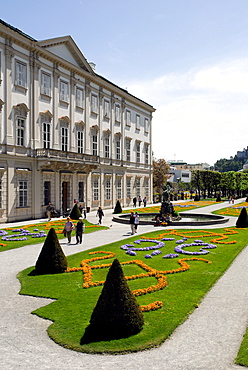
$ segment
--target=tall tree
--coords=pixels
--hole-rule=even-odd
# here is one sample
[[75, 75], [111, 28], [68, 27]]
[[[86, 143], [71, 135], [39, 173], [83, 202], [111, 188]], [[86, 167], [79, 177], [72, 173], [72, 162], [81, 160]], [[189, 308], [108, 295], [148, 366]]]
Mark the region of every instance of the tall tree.
[[163, 159], [155, 159], [153, 162], [153, 187], [156, 192], [160, 193], [160, 197], [162, 194], [162, 185], [165, 185], [167, 181], [170, 176], [169, 171], [170, 173], [170, 165]]

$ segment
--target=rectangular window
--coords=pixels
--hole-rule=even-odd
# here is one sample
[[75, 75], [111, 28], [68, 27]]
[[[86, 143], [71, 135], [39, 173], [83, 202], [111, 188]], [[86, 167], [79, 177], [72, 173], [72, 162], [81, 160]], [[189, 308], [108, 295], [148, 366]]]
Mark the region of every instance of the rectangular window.
[[50, 75], [43, 72], [41, 74], [41, 94], [49, 96], [51, 95], [51, 77]]
[[98, 145], [97, 139], [97, 135], [93, 135], [92, 138], [92, 154], [95, 156], [97, 156], [97, 148], [98, 150], [97, 145], [98, 147], [97, 143]]
[[131, 141], [127, 139], [126, 142], [126, 160], [130, 162], [131, 160]]
[[145, 145], [145, 164], [148, 164], [149, 162], [149, 146], [147, 145]]
[[84, 104], [83, 105], [84, 101], [84, 91], [82, 89], [78, 88], [76, 88], [76, 106], [80, 108], [83, 108]]
[[27, 205], [28, 193], [28, 185], [27, 181], [19, 181], [18, 184], [18, 206], [21, 207], [26, 207]]
[[80, 202], [84, 202], [84, 182], [79, 182], [78, 185], [78, 201]]
[[136, 115], [136, 130], [140, 130], [140, 116], [138, 115]]
[[122, 183], [121, 179], [118, 179], [117, 182], [117, 199], [122, 199]]
[[148, 199], [149, 195], [149, 180], [146, 180], [145, 183], [145, 195]]
[[106, 200], [111, 200], [111, 182], [109, 178], [106, 180], [106, 184], [105, 191], [106, 191], [105, 196]]
[[115, 106], [115, 120], [116, 122], [120, 122], [121, 121], [120, 110], [120, 106], [121, 105], [117, 104]]
[[48, 205], [48, 204], [51, 200], [51, 182], [49, 181], [45, 181], [44, 184], [44, 205]]
[[17, 145], [22, 146], [24, 146], [24, 140], [25, 124], [25, 120], [21, 118], [17, 118]]
[[137, 197], [140, 196], [140, 178], [136, 178], [136, 193]]
[[140, 163], [140, 142], [136, 142], [136, 162], [139, 163]]
[[43, 133], [43, 148], [48, 149], [50, 148], [50, 123], [44, 122], [42, 126], [43, 131], [42, 135]]
[[99, 199], [99, 188], [98, 179], [95, 179], [93, 182], [93, 199], [94, 201], [98, 201]]
[[182, 177], [187, 178], [189, 178], [189, 173], [183, 173], [182, 171]]
[[131, 180], [132, 179], [128, 178], [126, 180], [126, 197], [129, 199], [131, 199]]
[[121, 144], [120, 139], [117, 139], [116, 142], [116, 159], [119, 160], [121, 159]]
[[144, 123], [144, 132], [147, 133], [149, 132], [149, 122], [147, 118], [145, 118]]
[[110, 157], [110, 148], [109, 137], [105, 137], [104, 144], [105, 145], [104, 148], [105, 157], [108, 158]]
[[68, 128], [64, 127], [62, 127], [61, 130], [61, 147], [62, 151], [68, 151]]
[[131, 113], [128, 109], [126, 112], [126, 126], [131, 126]]
[[82, 154], [83, 152], [83, 131], [78, 131], [77, 134], [77, 147], [78, 153]]
[[16, 61], [16, 85], [20, 86], [25, 88], [27, 85], [27, 65], [18, 61]]
[[91, 96], [91, 112], [97, 114], [98, 112], [97, 96], [93, 94]]
[[103, 110], [103, 114], [105, 118], [109, 118], [110, 114], [110, 105], [109, 101], [105, 100], [104, 101]]
[[67, 82], [61, 81], [60, 82], [60, 99], [63, 103], [64, 102], [68, 103], [69, 95], [69, 87]]

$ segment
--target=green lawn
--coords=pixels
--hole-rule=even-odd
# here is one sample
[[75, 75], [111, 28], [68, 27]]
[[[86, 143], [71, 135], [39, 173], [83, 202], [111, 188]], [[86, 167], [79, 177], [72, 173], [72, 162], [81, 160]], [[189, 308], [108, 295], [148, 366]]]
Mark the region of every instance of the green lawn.
[[[39, 233], [43, 230], [46, 235], [52, 226], [55, 230], [59, 239], [65, 238], [62, 232], [64, 225], [66, 221], [65, 219], [58, 219], [51, 222], [37, 223], [34, 222], [32, 225], [28, 225], [16, 227], [11, 227], [13, 228], [7, 227], [0, 230], [0, 232], [5, 231], [9, 234], [6, 236], [12, 235], [16, 235], [16, 239], [23, 238], [21, 228], [25, 231], [29, 231], [31, 233]], [[34, 237], [27, 235], [25, 240], [9, 240], [5, 241], [3, 236], [1, 236], [0, 248], [0, 252], [33, 244], [43, 243], [46, 237]], [[98, 230], [107, 229], [107, 227], [91, 224], [87, 220], [83, 220], [85, 227], [85, 233], [89, 233], [94, 232]], [[75, 231], [73, 231], [71, 236], [75, 236]], [[73, 221], [75, 225], [77, 221]]]
[[[87, 262], [89, 266], [95, 265], [110, 264], [116, 256], [121, 262], [129, 262], [133, 260], [142, 261], [135, 264], [123, 265], [123, 269], [126, 276], [133, 276], [134, 280], [128, 280], [129, 285], [132, 290], [143, 289], [154, 286], [158, 283], [157, 278], [153, 276], [134, 279], [136, 275], [147, 272], [140, 266], [141, 262], [160, 272], [161, 276], [166, 276], [168, 285], [163, 289], [137, 297], [139, 303], [143, 306], [148, 305], [156, 301], [162, 302], [162, 307], [154, 311], [144, 312], [145, 326], [139, 334], [124, 339], [80, 345], [80, 340], [89, 322], [94, 307], [100, 294], [102, 286], [92, 286], [86, 289], [82, 286], [86, 281], [87, 275], [83, 275], [82, 271], [73, 272], [56, 275], [35, 276], [31, 274], [33, 266], [19, 273], [18, 277], [21, 282], [21, 294], [43, 297], [54, 298], [54, 302], [38, 309], [33, 312], [39, 316], [53, 321], [48, 330], [48, 334], [54, 341], [63, 346], [78, 351], [93, 353], [119, 353], [139, 351], [160, 345], [188, 316], [200, 303], [206, 293], [221, 276], [244, 247], [248, 236], [248, 230], [231, 228], [232, 229], [206, 230], [195, 231], [183, 230], [173, 231], [166, 229], [161, 236], [161, 231], [145, 234], [145, 238], [154, 237], [175, 237], [174, 241], [164, 241], [165, 245], [160, 249], [162, 253], [148, 259], [144, 258], [148, 251], [136, 251], [137, 255], [133, 257], [127, 254], [119, 247], [127, 243], [131, 243], [140, 238], [136, 236], [128, 239], [90, 250], [112, 252], [116, 255], [102, 261]], [[185, 243], [190, 243], [197, 239], [216, 245], [216, 249], [210, 249], [208, 254], [198, 256], [179, 254], [179, 257], [171, 259], [162, 258], [165, 254], [174, 253], [175, 242], [185, 236], [189, 238]], [[89, 250], [68, 257], [68, 264], [70, 268], [79, 267], [82, 260], [93, 258], [95, 255], [89, 255]], [[103, 267], [99, 269], [92, 269], [92, 282], [104, 281], [109, 267]], [[190, 268], [183, 272], [175, 271], [180, 268], [179, 260], [184, 258]], [[141, 242], [141, 245], [135, 243], [135, 247], [154, 246], [154, 242]], [[193, 246], [185, 248], [189, 251], [199, 251], [199, 247]], [[191, 258], [200, 258], [195, 261]], [[99, 257], [104, 256], [100, 252]], [[231, 233], [230, 230], [237, 233]]]

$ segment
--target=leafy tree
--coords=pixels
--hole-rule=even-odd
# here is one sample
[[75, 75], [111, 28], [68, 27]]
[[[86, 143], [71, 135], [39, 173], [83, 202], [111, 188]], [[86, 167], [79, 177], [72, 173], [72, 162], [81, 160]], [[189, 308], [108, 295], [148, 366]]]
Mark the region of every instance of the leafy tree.
[[165, 185], [167, 181], [170, 176], [169, 171], [170, 173], [170, 167], [168, 163], [163, 159], [153, 160], [153, 185], [154, 191], [159, 193], [161, 198], [162, 194], [162, 185]]
[[67, 268], [67, 260], [59, 243], [57, 235], [54, 228], [51, 228], [49, 231], [35, 266], [35, 274], [51, 274], [64, 273]]
[[107, 275], [101, 294], [91, 316], [90, 323], [85, 332], [81, 340], [81, 344], [97, 341], [118, 339], [130, 336], [136, 334], [141, 331], [144, 324], [143, 314], [139, 305], [135, 297], [131, 291], [126, 280], [121, 266], [117, 258], [115, 259], [112, 264]]
[[194, 170], [193, 172], [192, 170], [192, 175], [191, 182], [194, 187], [195, 187], [197, 192], [198, 192], [198, 200], [199, 200], [202, 187], [202, 179], [201, 175], [200, 170]]

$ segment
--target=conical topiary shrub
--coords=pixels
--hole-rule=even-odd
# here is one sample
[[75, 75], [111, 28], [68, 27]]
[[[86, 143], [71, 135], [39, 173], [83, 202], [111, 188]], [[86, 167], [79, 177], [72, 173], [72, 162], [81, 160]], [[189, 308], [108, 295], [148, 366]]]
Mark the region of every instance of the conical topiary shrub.
[[116, 214], [122, 213], [122, 208], [119, 200], [117, 200], [115, 208], [113, 213]]
[[77, 203], [76, 203], [73, 208], [70, 214], [70, 218], [74, 220], [78, 220], [80, 216], [81, 218], [82, 216], [82, 215], [80, 211]]
[[221, 202], [221, 198], [220, 194], [218, 194], [216, 200], [216, 202]]
[[62, 273], [66, 271], [67, 267], [67, 260], [59, 243], [57, 235], [53, 227], [49, 231], [35, 266], [35, 274], [51, 274]]
[[244, 228], [248, 227], [248, 222], [247, 211], [245, 207], [244, 206], [241, 210], [240, 214], [236, 222], [236, 227], [239, 228]]
[[118, 259], [115, 259], [112, 264], [107, 275], [101, 294], [95, 307], [90, 320], [90, 324], [87, 328], [84, 335], [81, 340], [81, 344], [104, 340], [106, 341], [123, 338], [136, 334], [141, 331], [144, 323], [143, 313], [135, 297], [129, 288]]

